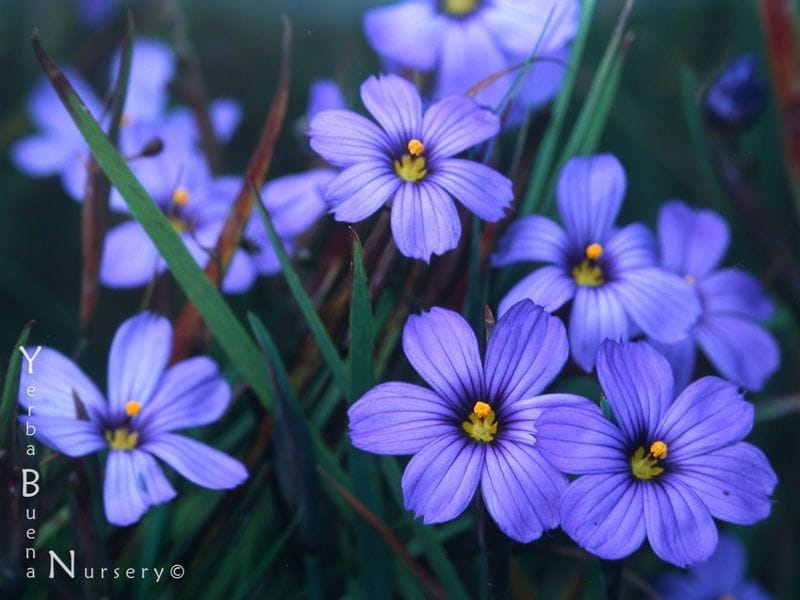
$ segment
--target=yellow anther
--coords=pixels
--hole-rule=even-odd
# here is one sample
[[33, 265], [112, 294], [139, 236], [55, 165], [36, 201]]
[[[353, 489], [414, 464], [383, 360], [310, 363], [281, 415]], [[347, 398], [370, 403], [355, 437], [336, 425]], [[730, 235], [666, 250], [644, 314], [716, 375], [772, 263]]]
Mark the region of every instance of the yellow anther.
[[417, 182], [427, 175], [426, 162], [422, 156], [414, 157], [408, 154], [404, 154], [400, 160], [395, 160], [393, 164], [396, 172], [402, 179], [408, 182]]
[[488, 417], [492, 410], [489, 404], [481, 401], [475, 403], [473, 409], [473, 413], [477, 416], [482, 419]]
[[168, 220], [174, 230], [178, 233], [183, 233], [189, 229], [187, 225], [183, 220], [178, 217], [174, 216], [168, 216]]
[[477, 9], [477, 0], [444, 0], [444, 12], [453, 16], [462, 17], [467, 15]]
[[174, 191], [172, 195], [172, 203], [178, 206], [183, 206], [189, 201], [190, 197], [190, 193], [186, 188], [182, 187], [177, 187]]
[[659, 440], [654, 442], [650, 447], [650, 454], [657, 459], [661, 460], [667, 457], [668, 449], [667, 444]]
[[585, 250], [586, 258], [592, 261], [599, 259], [603, 253], [603, 248], [601, 244], [597, 243], [593, 243], [588, 245]]
[[129, 400], [125, 405], [125, 412], [129, 417], [133, 417], [137, 415], [141, 410], [141, 404], [134, 400]]
[[134, 431], [129, 431], [127, 428], [123, 427], [112, 431], [108, 430], [105, 431], [105, 438], [108, 443], [110, 448], [114, 450], [133, 450], [138, 445], [138, 432]]
[[422, 142], [416, 138], [409, 141], [407, 147], [408, 151], [412, 156], [417, 157], [421, 155], [424, 150], [424, 146]]

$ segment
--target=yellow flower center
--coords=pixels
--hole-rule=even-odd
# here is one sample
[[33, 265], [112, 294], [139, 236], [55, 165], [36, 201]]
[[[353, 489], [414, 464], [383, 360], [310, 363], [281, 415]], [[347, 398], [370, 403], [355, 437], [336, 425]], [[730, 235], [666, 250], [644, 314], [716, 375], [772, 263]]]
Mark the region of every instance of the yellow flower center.
[[585, 254], [586, 258], [572, 269], [572, 276], [577, 285], [588, 287], [599, 287], [604, 281], [602, 268], [595, 263], [603, 255], [603, 248], [601, 244], [597, 243], [592, 243], [585, 248]]
[[469, 436], [478, 441], [485, 442], [491, 442], [496, 434], [498, 425], [495, 419], [495, 414], [488, 403], [480, 401], [475, 403], [472, 411], [467, 420], [462, 423], [462, 427]]
[[416, 182], [424, 178], [427, 172], [425, 159], [421, 156], [413, 157], [409, 154], [403, 154], [400, 160], [395, 160], [393, 164], [396, 172], [403, 180], [410, 182]]
[[168, 216], [168, 220], [174, 230], [178, 233], [182, 233], [188, 230], [189, 228], [187, 224], [184, 220], [179, 217], [172, 215]]
[[467, 15], [476, 10], [478, 2], [478, 0], [444, 0], [443, 7], [444, 12], [453, 16], [462, 17]]
[[659, 440], [652, 443], [648, 452], [646, 455], [644, 447], [639, 447], [631, 458], [631, 470], [634, 476], [643, 480], [650, 480], [664, 472], [664, 468], [658, 465], [659, 460], [667, 458], [668, 448], [665, 442]]
[[125, 411], [128, 417], [132, 417], [136, 416], [141, 410], [141, 404], [134, 400], [129, 400], [125, 405]]
[[112, 431], [108, 430], [105, 431], [105, 437], [111, 449], [118, 450], [132, 450], [137, 447], [139, 434], [135, 431], [129, 431], [127, 427], [121, 427]]
[[172, 195], [172, 204], [179, 206], [183, 206], [189, 201], [190, 197], [190, 192], [186, 188], [182, 187], [177, 187], [174, 191]]

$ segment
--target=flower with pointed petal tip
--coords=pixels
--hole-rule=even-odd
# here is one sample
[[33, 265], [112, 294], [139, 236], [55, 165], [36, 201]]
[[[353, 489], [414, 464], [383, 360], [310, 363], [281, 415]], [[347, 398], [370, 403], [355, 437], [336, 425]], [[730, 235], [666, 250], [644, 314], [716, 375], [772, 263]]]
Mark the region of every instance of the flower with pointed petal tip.
[[351, 440], [357, 448], [379, 454], [414, 454], [401, 478], [406, 508], [422, 518], [426, 524], [452, 520], [464, 511], [479, 486], [487, 509], [502, 531], [515, 540], [528, 543], [558, 525], [557, 504], [567, 480], [542, 457], [537, 448], [537, 418], [550, 407], [579, 405], [587, 400], [567, 394], [539, 394], [555, 378], [567, 359], [568, 349], [563, 323], [527, 300], [515, 305], [498, 322], [487, 344], [485, 360], [481, 360], [476, 337], [464, 319], [454, 312], [440, 308], [408, 319], [403, 332], [403, 348], [410, 363], [432, 389], [401, 382], [381, 383], [361, 397], [349, 410]]
[[729, 238], [728, 226], [718, 214], [709, 210], [694, 210], [680, 200], [665, 203], [659, 214], [658, 233], [663, 267], [689, 281], [696, 291], [703, 312], [687, 337], [673, 344], [650, 340], [652, 344], [668, 358], [675, 374], [676, 386], [680, 390], [688, 383], [694, 368], [696, 356], [695, 345], [699, 346], [716, 370], [727, 379], [748, 390], [756, 391], [762, 388], [765, 380], [779, 367], [780, 351], [775, 338], [755, 322], [771, 317], [773, 307], [756, 279], [738, 268], [716, 269], [725, 253]]
[[499, 133], [499, 118], [466, 96], [450, 96], [430, 106], [423, 114], [420, 96], [412, 83], [393, 75], [371, 77], [361, 85], [361, 99], [378, 124], [348, 110], [324, 110], [312, 119], [309, 133], [311, 147], [332, 165], [345, 168], [327, 187], [326, 196], [337, 221], [357, 222], [367, 218], [388, 202], [392, 202], [391, 227], [398, 249], [406, 256], [428, 261], [432, 254], [441, 254], [456, 247], [461, 234], [461, 222], [454, 203], [453, 197], [483, 220], [493, 222], [502, 218], [513, 197], [511, 181], [485, 164], [452, 157]]
[[729, 600], [767, 600], [771, 598], [757, 582], [745, 579], [746, 559], [744, 548], [737, 538], [729, 534], [724, 534], [719, 537], [718, 549], [705, 561], [691, 566], [688, 573], [673, 573], [666, 575], [657, 580], [654, 586], [664, 600], [706, 600], [710, 599]]
[[208, 357], [195, 357], [167, 367], [172, 344], [172, 328], [167, 319], [150, 313], [142, 313], [125, 321], [116, 332], [109, 356], [107, 400], [75, 363], [54, 349], [43, 347], [33, 362], [33, 374], [23, 369], [20, 382], [19, 402], [26, 410], [31, 401], [24, 392], [30, 386], [35, 386], [37, 400], [29, 415], [19, 419], [35, 427], [37, 439], [55, 450], [72, 457], [80, 457], [92, 452], [108, 449], [104, 483], [104, 505], [107, 520], [116, 525], [128, 525], [138, 521], [149, 507], [169, 501], [177, 494], [155, 459], [159, 459], [195, 484], [211, 489], [229, 489], [239, 485], [248, 477], [244, 465], [218, 450], [174, 432], [178, 430], [212, 423], [220, 418], [230, 403], [230, 388]]
[[563, 228], [544, 216], [535, 215], [520, 219], [509, 227], [492, 258], [494, 267], [521, 261], [534, 261], [548, 263], [522, 279], [501, 300], [498, 313], [502, 314], [522, 298], [529, 298], [551, 312], [572, 300], [568, 327], [572, 357], [586, 372], [593, 369], [598, 346], [604, 339], [627, 340], [637, 328], [653, 338], [666, 342], [676, 342], [684, 337], [700, 313], [699, 301], [690, 285], [684, 279], [658, 267], [653, 236], [642, 224], [633, 224], [620, 228], [613, 226], [626, 189], [626, 178], [622, 166], [612, 154], [572, 158], [563, 168], [556, 190], [557, 208], [564, 224]]
[[[538, 105], [550, 99], [557, 93], [564, 75], [569, 45], [577, 30], [580, 9], [577, 0], [411, 0], [369, 10], [364, 16], [364, 29], [368, 41], [381, 56], [403, 67], [435, 72], [434, 98], [464, 93], [477, 84], [525, 61], [536, 48], [535, 61], [529, 69], [519, 94], [520, 104], [526, 106]], [[517, 71], [497, 77], [474, 96], [480, 104], [495, 109], [514, 82]]]
[[562, 472], [579, 475], [562, 495], [559, 511], [562, 529], [586, 550], [604, 559], [620, 559], [637, 550], [646, 537], [658, 557], [681, 567], [707, 559], [717, 547], [717, 530], [714, 518], [738, 524], [752, 524], [770, 515], [770, 496], [778, 480], [764, 453], [743, 440], [753, 425], [753, 408], [731, 384], [717, 377], [705, 377], [689, 385], [678, 397], [673, 399], [673, 377], [668, 361], [646, 342], [622, 343], [607, 340], [601, 344], [597, 360], [597, 375], [616, 422], [609, 421], [595, 404], [585, 399], [582, 406], [548, 409], [536, 422], [539, 450]]

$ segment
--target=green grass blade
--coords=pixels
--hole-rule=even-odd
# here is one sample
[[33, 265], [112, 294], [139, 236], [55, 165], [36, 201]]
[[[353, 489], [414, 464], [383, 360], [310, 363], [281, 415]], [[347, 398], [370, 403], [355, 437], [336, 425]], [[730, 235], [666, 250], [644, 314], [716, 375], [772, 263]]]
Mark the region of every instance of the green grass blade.
[[16, 417], [18, 410], [18, 397], [17, 393], [22, 365], [23, 356], [19, 348], [24, 347], [28, 340], [33, 324], [32, 320], [23, 329], [12, 351], [4, 383], [2, 397], [0, 404], [0, 458], [3, 458], [3, 454], [10, 449], [10, 442], [13, 438], [13, 432], [17, 426]]
[[171, 225], [130, 170], [127, 164], [84, 105], [69, 82], [44, 51], [35, 35], [33, 41], [34, 50], [47, 76], [91, 150], [99, 165], [123, 197], [135, 218], [146, 231], [186, 295], [199, 311], [215, 338], [234, 366], [248, 383], [267, 410], [271, 410], [275, 403], [274, 392], [258, 348], [241, 323], [192, 257]]

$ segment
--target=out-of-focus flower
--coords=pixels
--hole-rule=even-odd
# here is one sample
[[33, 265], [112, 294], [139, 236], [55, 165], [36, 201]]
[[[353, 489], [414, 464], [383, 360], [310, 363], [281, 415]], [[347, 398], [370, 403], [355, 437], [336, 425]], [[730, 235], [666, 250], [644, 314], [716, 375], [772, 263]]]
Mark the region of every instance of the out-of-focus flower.
[[105, 516], [112, 524], [125, 525], [137, 522], [149, 507], [169, 501], [177, 494], [155, 459], [160, 459], [193, 483], [211, 489], [230, 489], [247, 479], [247, 471], [240, 462], [215, 449], [174, 432], [178, 430], [212, 423], [222, 416], [230, 402], [230, 389], [214, 362], [206, 357], [196, 357], [167, 367], [172, 344], [172, 327], [166, 319], [150, 313], [142, 313], [122, 323], [115, 336], [109, 356], [107, 400], [74, 362], [52, 348], [42, 348], [37, 357], [33, 374], [22, 370], [19, 401], [25, 408], [31, 401], [24, 393], [28, 385], [36, 385], [38, 399], [31, 415], [19, 417], [36, 429], [37, 440], [70, 457], [80, 457], [92, 452], [108, 449], [104, 485]]
[[742, 440], [753, 426], [753, 408], [731, 384], [716, 377], [707, 377], [692, 383], [673, 401], [673, 375], [666, 359], [645, 342], [621, 344], [607, 339], [599, 348], [596, 372], [615, 421], [609, 421], [595, 404], [585, 400], [581, 407], [547, 409], [536, 422], [538, 444], [543, 455], [563, 472], [579, 475], [563, 494], [559, 511], [562, 529], [586, 550], [604, 559], [618, 559], [633, 553], [647, 537], [656, 555], [680, 567], [708, 559], [717, 546], [717, 530], [713, 518], [739, 524], [752, 524], [770, 515], [770, 496], [778, 480], [764, 453]]
[[351, 440], [357, 448], [380, 454], [414, 454], [401, 478], [406, 508], [423, 517], [425, 524], [448, 521], [463, 513], [479, 485], [487, 509], [502, 531], [515, 540], [527, 542], [538, 538], [544, 530], [558, 526], [557, 505], [567, 480], [545, 460], [538, 451], [536, 429], [541, 413], [555, 406], [575, 406], [588, 401], [568, 394], [539, 395], [561, 370], [568, 353], [566, 335], [561, 322], [527, 300], [513, 307], [499, 320], [488, 342], [485, 361], [481, 360], [475, 335], [459, 314], [440, 308], [408, 319], [403, 332], [403, 349], [411, 364], [433, 390], [397, 381], [380, 384], [365, 394], [349, 410]]
[[756, 582], [745, 579], [746, 557], [744, 549], [739, 541], [731, 534], [724, 534], [719, 537], [718, 549], [705, 561], [694, 565], [689, 569], [689, 573], [674, 573], [664, 576], [657, 581], [655, 586], [664, 600], [706, 600], [710, 599], [751, 600], [768, 600], [772, 597]]
[[755, 322], [770, 317], [773, 311], [772, 304], [764, 295], [760, 285], [754, 277], [737, 268], [716, 269], [725, 253], [729, 238], [728, 226], [718, 214], [709, 210], [694, 210], [679, 200], [665, 203], [659, 214], [658, 231], [662, 264], [665, 268], [687, 280], [696, 290], [702, 309], [701, 315], [687, 337], [675, 344], [667, 344], [655, 341], [650, 342], [667, 357], [674, 371], [677, 389], [681, 389], [688, 383], [694, 368], [696, 355], [695, 344], [699, 346], [712, 364], [725, 378], [748, 390], [760, 390], [765, 380], [779, 367], [780, 353], [776, 340]]
[[626, 189], [625, 172], [618, 161], [612, 154], [573, 158], [564, 167], [557, 186], [557, 207], [565, 228], [542, 216], [532, 216], [521, 219], [511, 225], [491, 261], [495, 267], [521, 261], [533, 261], [549, 263], [524, 278], [511, 289], [500, 303], [499, 314], [503, 313], [522, 298], [529, 298], [551, 312], [573, 299], [569, 320], [570, 344], [573, 358], [586, 371], [592, 371], [598, 346], [604, 339], [627, 340], [637, 327], [652, 337], [667, 342], [675, 342], [683, 338], [700, 313], [699, 302], [691, 286], [683, 279], [658, 267], [653, 236], [642, 224], [634, 224], [618, 229], [613, 226]]
[[345, 100], [340, 88], [334, 81], [326, 79], [319, 79], [314, 81], [310, 87], [309, 94], [309, 99], [306, 114], [309, 120], [324, 110], [343, 110], [347, 108]]
[[[563, 77], [569, 44], [577, 29], [579, 6], [575, 0], [547, 0], [534, 2], [529, 0], [409, 0], [366, 12], [364, 27], [368, 41], [381, 56], [401, 66], [428, 71], [435, 70], [436, 78], [434, 97], [439, 98], [453, 94], [463, 94], [479, 82], [525, 61], [536, 47], [536, 61], [529, 71], [519, 97], [523, 105], [530, 106], [546, 101], [556, 94]], [[502, 76], [479, 92], [476, 97], [479, 103], [495, 108], [514, 81], [516, 71]]]
[[461, 223], [452, 198], [457, 199], [480, 218], [492, 222], [502, 218], [513, 197], [511, 181], [488, 166], [472, 161], [451, 157], [499, 133], [499, 121], [496, 115], [480, 107], [473, 99], [463, 96], [450, 96], [434, 104], [423, 113], [420, 95], [411, 83], [394, 75], [371, 77], [361, 85], [361, 99], [380, 126], [353, 112], [344, 110], [328, 110], [318, 113], [310, 124], [310, 146], [332, 165], [345, 168], [327, 187], [326, 198], [331, 204], [336, 221], [357, 222], [369, 217], [387, 202], [392, 201], [391, 224], [394, 239], [402, 255], [428, 261], [432, 254], [441, 254], [456, 247], [461, 233]]
[[731, 60], [709, 86], [703, 98], [703, 108], [708, 119], [716, 126], [724, 130], [735, 132], [748, 127], [760, 116], [766, 106], [767, 92], [766, 85], [758, 73], [758, 60], [754, 55], [746, 54]]

